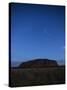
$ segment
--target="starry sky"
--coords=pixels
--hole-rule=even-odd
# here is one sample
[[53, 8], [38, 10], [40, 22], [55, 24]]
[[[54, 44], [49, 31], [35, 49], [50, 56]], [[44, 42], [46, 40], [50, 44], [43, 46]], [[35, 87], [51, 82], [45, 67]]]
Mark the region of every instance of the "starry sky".
[[54, 59], [58, 61], [58, 62], [60, 61], [64, 63], [64, 57], [65, 41], [65, 7], [63, 6], [46, 5], [27, 4], [13, 3], [12, 3], [11, 4], [11, 61], [17, 62], [17, 61], [21, 62], [19, 61], [26, 61], [37, 58], [43, 58]]

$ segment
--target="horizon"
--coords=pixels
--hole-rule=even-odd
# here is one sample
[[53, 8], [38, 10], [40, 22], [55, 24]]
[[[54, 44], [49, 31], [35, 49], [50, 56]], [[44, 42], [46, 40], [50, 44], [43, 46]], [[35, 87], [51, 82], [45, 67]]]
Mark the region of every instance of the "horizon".
[[51, 59], [55, 60], [54, 59], [58, 62], [62, 61], [65, 65], [65, 7], [63, 6], [46, 5], [32, 4], [25, 4], [21, 3], [23, 4], [17, 3], [11, 3], [11, 62], [17, 62], [17, 60], [20, 64], [21, 60], [23, 61], [27, 61], [32, 59], [33, 58], [46, 58]]
[[[52, 59], [42, 58], [37, 58], [33, 59], [30, 60], [28, 58], [28, 60], [16, 61], [12, 61], [11, 63], [11, 67], [16, 67], [20, 65], [22, 63], [35, 60], [41, 59], [45, 59], [50, 60]], [[59, 60], [55, 60], [53, 61], [57, 61], [58, 64], [59, 65], [65, 65], [65, 61], [63, 60], [64, 61], [60, 60], [58, 61]]]

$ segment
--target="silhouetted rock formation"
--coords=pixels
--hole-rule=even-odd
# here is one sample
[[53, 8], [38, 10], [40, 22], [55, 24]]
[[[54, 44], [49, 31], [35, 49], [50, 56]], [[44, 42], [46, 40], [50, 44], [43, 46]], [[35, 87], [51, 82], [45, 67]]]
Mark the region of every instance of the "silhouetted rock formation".
[[53, 67], [56, 66], [54, 67], [58, 66], [57, 62], [55, 60], [43, 59], [34, 59], [36, 60], [32, 60], [25, 62], [21, 63], [19, 66], [19, 68], [40, 68], [49, 67]]

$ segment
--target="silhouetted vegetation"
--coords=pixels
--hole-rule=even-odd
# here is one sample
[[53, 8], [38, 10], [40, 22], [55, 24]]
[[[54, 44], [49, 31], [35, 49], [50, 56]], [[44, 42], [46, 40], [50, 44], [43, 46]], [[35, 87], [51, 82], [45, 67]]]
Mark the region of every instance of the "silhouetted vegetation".
[[15, 68], [12, 68], [11, 71], [11, 78], [10, 76], [11, 80], [11, 85], [12, 87], [25, 86], [41, 85], [47, 85], [60, 84], [64, 84], [65, 82], [65, 66], [58, 66], [57, 62], [52, 60], [39, 59], [35, 60], [26, 62], [20, 64], [19, 67]]

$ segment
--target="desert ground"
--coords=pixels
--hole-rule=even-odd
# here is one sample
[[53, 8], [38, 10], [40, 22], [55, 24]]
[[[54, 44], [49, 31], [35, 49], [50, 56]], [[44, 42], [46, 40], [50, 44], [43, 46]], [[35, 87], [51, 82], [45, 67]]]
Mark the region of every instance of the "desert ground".
[[64, 84], [65, 82], [65, 66], [59, 66], [57, 67], [52, 67], [38, 68], [13, 68], [10, 70], [11, 74], [9, 78], [10, 78], [10, 86], [13, 87], [29, 86], [44, 85], [49, 85], [60, 84]]

